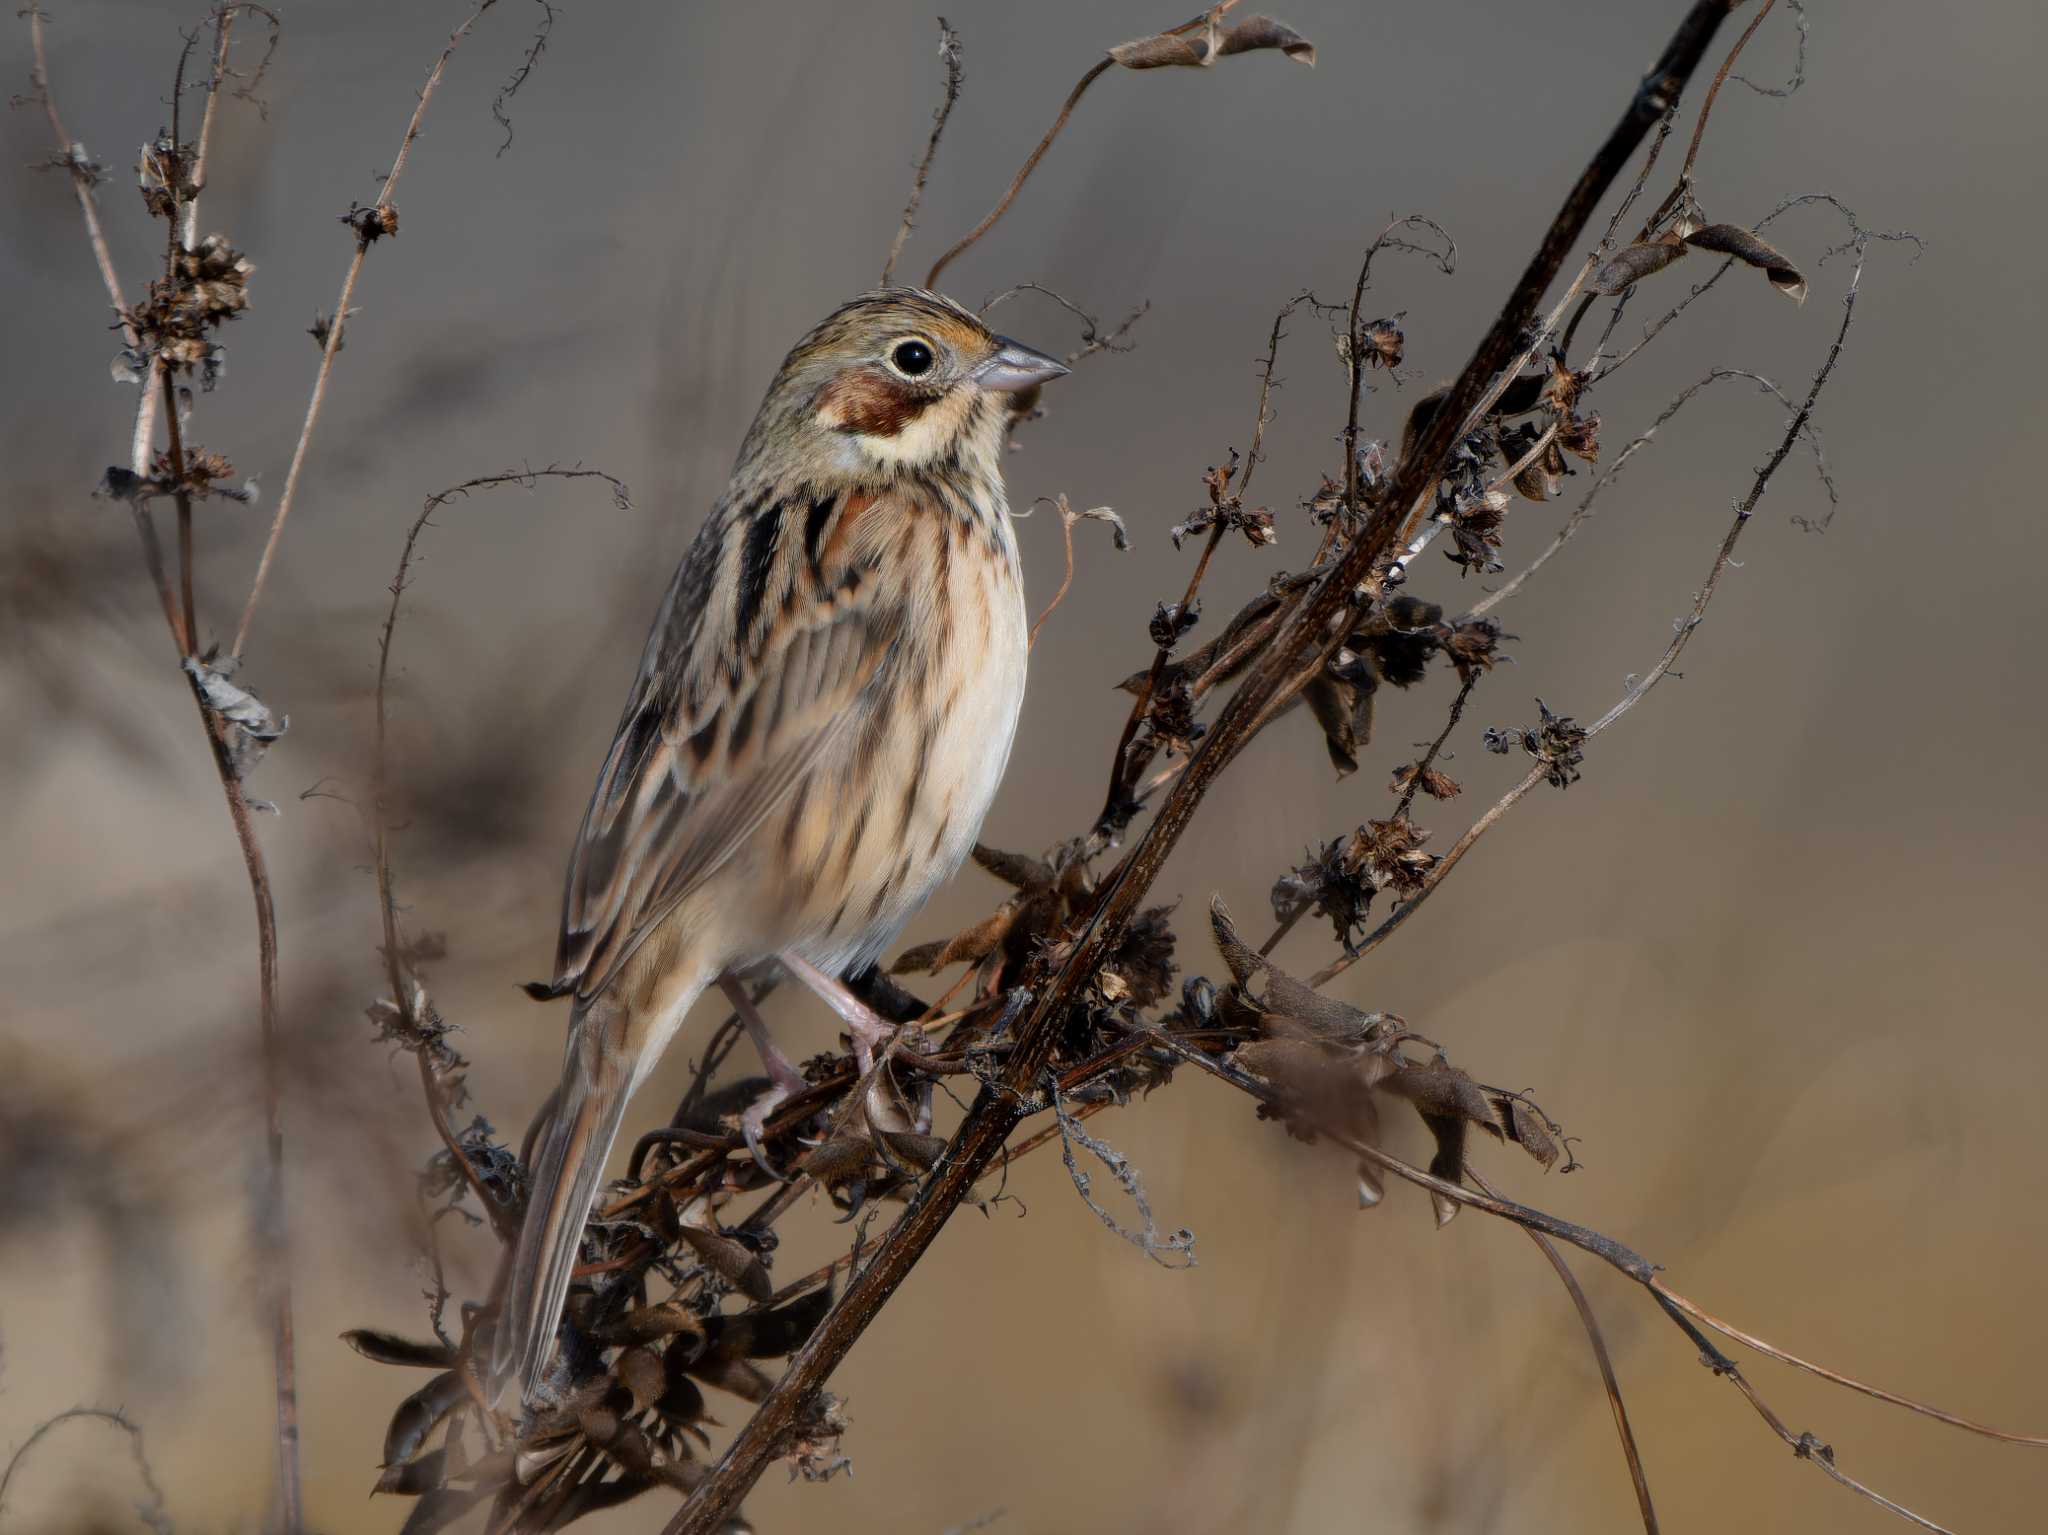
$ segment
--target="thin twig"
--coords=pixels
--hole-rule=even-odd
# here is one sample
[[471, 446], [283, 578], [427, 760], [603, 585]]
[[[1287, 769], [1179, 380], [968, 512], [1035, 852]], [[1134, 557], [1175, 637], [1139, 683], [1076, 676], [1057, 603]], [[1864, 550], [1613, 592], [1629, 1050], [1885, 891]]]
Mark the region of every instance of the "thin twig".
[[516, 1215], [493, 1196], [467, 1154], [451, 1120], [449, 1095], [435, 1045], [436, 1021], [419, 1015], [418, 1000], [423, 993], [409, 972], [398, 929], [395, 877], [391, 858], [388, 798], [388, 688], [393, 639], [417, 544], [435, 512], [457, 498], [511, 484], [531, 488], [541, 479], [602, 479], [612, 488], [616, 505], [629, 505], [625, 484], [603, 470], [552, 466], [480, 476], [429, 496], [407, 534], [390, 591], [391, 599], [379, 637], [378, 664], [373, 696], [373, 732], [371, 828], [386, 968], [393, 999], [418, 1059], [423, 1089], [433, 1126], [453, 1162], [502, 1241], [517, 1236]]
[[[1722, 541], [1689, 613], [1677, 625], [1672, 639], [1647, 675], [1631, 680], [1621, 699], [1585, 730], [1589, 740], [1617, 722], [1665, 676], [1696, 632], [1729, 564], [1736, 544], [1775, 474], [1808, 427], [1813, 407], [1836, 365], [1853, 316], [1868, 241], [1859, 238], [1856, 248], [1856, 265], [1844, 297], [1842, 319], [1828, 351], [1814, 377], [1806, 397], [1770, 458], [1757, 472], [1748, 495], [1736, 506], [1735, 516]], [[1422, 888], [1392, 913], [1354, 952], [1341, 956], [1316, 974], [1311, 983], [1318, 988], [1384, 942], [1437, 887], [1478, 838], [1549, 773], [1549, 763], [1540, 759], [1529, 774], [1505, 794], [1430, 871]]]
[[4, 1513], [7, 1492], [19, 1467], [38, 1444], [65, 1423], [75, 1421], [101, 1421], [120, 1429], [128, 1439], [131, 1454], [148, 1497], [136, 1510], [139, 1517], [157, 1535], [173, 1535], [173, 1526], [167, 1510], [164, 1494], [147, 1456], [141, 1428], [121, 1411], [87, 1407], [74, 1407], [57, 1413], [39, 1424], [13, 1453], [0, 1477], [0, 1513]]
[[[1501, 587], [1480, 600], [1465, 614], [1465, 621], [1485, 615], [1513, 596], [1570, 541], [1594, 514], [1602, 492], [1617, 478], [1632, 456], [1651, 443], [1658, 431], [1679, 413], [1695, 396], [1716, 382], [1732, 378], [1747, 379], [1791, 410], [1797, 410], [1792, 401], [1771, 379], [1745, 369], [1716, 368], [1685, 389], [1668, 404], [1644, 431], [1628, 443], [1603, 471], [1543, 551]], [[1832, 504], [1839, 498], [1818, 436], [1809, 423], [1803, 430], [1816, 459], [1816, 470]]]
[[[1834, 1480], [1879, 1506], [1939, 1535], [1952, 1533], [1849, 1476], [1835, 1464], [1832, 1449], [1810, 1434], [1794, 1434], [1753, 1388], [1736, 1365], [1693, 1326], [1658, 1279], [1660, 1268], [1641, 1254], [1611, 1237], [1526, 1205], [1435, 1176], [1341, 1130], [1318, 1123], [1318, 1134], [1354, 1155], [1436, 1196], [1501, 1218], [1529, 1232], [1564, 1241], [1601, 1259], [1649, 1292], [1661, 1309], [1699, 1350], [1702, 1363], [1737, 1386], [1770, 1427], [1800, 1458], [1813, 1460]], [[1172, 1034], [1147, 1024], [1133, 1027], [1180, 1058], [1262, 1102], [1297, 1113], [1299, 1109], [1265, 1083], [1190, 1046]]]
[[[957, 257], [982, 238], [1009, 209], [1024, 185], [1066, 124], [1080, 100], [1092, 84], [1117, 61], [1106, 55], [1084, 73], [1070, 92], [1051, 126], [1023, 163], [994, 207], [977, 225], [938, 258], [926, 274], [923, 285], [927, 289], [935, 289], [939, 276]], [[1212, 12], [1207, 12], [1160, 34], [1167, 36], [1181, 35], [1203, 25], [1211, 16], [1232, 9], [1239, 0], [1223, 0]]]
[[2027, 1435], [1999, 1429], [1928, 1404], [1869, 1384], [1792, 1353], [1724, 1321], [1668, 1287], [1661, 1279], [1652, 1279], [1652, 1287], [1663, 1297], [1696, 1321], [1762, 1354], [1851, 1390], [1995, 1441], [2048, 1449], [2048, 1436]]
[[1681, 187], [1689, 187], [1693, 178], [1693, 170], [1716, 99], [1734, 63], [1775, 5], [1776, 0], [1765, 0], [1750, 23], [1739, 36], [1720, 66], [1703, 99], [1693, 135], [1679, 173]]
[[[236, 658], [242, 654], [277, 551], [281, 536], [295, 499], [311, 439], [321, 411], [335, 357], [340, 348], [354, 290], [371, 241], [359, 232], [327, 333], [312, 392], [287, 473], [286, 480], [229, 653]], [[421, 127], [423, 117], [454, 51], [497, 0], [481, 0], [468, 18], [455, 30], [429, 72], [391, 168], [372, 208], [387, 211]]]
[[923, 153], [917, 164], [912, 185], [897, 232], [891, 244], [880, 278], [881, 285], [886, 287], [890, 284], [897, 261], [913, 229], [931, 167], [944, 130], [963, 86], [961, 38], [941, 15], [938, 19], [940, 34], [939, 54], [944, 76], [942, 101], [933, 114], [933, 125]]
[[[1650, 1490], [1604, 1334], [1585, 1292], [1550, 1238], [1542, 1233], [1523, 1226], [1525, 1233], [1544, 1255], [1568, 1292], [1585, 1330], [1600, 1373], [1630, 1474], [1646, 1535], [1658, 1535], [1659, 1527]], [[1485, 1193], [1498, 1198], [1497, 1192], [1482, 1175], [1468, 1165], [1464, 1175]]]

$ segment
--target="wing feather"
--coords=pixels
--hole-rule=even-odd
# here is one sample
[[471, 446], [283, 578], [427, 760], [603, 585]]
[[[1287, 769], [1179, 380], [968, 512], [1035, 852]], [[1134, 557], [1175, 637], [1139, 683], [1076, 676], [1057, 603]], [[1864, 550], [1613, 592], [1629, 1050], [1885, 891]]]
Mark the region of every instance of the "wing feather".
[[[824, 578], [802, 557], [803, 539], [773, 537], [760, 523], [810, 514], [808, 499], [793, 497], [713, 519], [685, 556], [670, 589], [592, 796], [569, 866], [553, 992], [587, 999], [602, 991], [655, 926], [732, 857], [861, 715], [859, 697], [877, 682], [895, 647], [892, 619], [878, 607], [874, 582]], [[779, 550], [779, 580], [795, 583], [795, 601], [774, 605], [765, 594], [782, 589], [760, 568], [770, 550]]]

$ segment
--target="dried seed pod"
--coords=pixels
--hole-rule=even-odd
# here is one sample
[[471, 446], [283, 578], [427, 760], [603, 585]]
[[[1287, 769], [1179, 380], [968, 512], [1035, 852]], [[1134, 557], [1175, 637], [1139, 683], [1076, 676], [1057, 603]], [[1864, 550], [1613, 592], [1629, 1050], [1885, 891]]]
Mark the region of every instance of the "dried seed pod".
[[433, 1431], [459, 1404], [469, 1398], [459, 1371], [451, 1370], [436, 1377], [400, 1402], [388, 1426], [383, 1449], [383, 1464], [387, 1467], [402, 1465], [417, 1458], [424, 1452], [427, 1439]]
[[372, 1329], [353, 1329], [340, 1334], [342, 1341], [364, 1357], [383, 1364], [446, 1370], [454, 1366], [458, 1358], [457, 1351], [440, 1343], [417, 1342]]
[[755, 1301], [765, 1301], [774, 1291], [773, 1283], [759, 1255], [743, 1244], [721, 1233], [694, 1226], [684, 1225], [678, 1234], [706, 1265], [735, 1288]]

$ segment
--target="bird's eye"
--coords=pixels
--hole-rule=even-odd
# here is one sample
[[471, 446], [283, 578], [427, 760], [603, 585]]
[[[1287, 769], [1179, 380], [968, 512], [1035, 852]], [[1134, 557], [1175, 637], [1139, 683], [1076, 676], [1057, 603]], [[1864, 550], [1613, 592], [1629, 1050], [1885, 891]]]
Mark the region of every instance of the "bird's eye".
[[911, 338], [898, 343], [890, 354], [891, 365], [906, 377], [921, 377], [933, 367], [935, 355], [931, 346], [921, 339]]

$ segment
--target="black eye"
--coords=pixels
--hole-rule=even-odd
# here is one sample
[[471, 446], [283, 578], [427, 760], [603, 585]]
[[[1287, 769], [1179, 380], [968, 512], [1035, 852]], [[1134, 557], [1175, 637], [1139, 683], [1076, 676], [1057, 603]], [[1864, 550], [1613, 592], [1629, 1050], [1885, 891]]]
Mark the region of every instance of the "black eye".
[[906, 376], [914, 377], [923, 375], [931, 369], [935, 360], [933, 349], [922, 340], [912, 339], [898, 343], [891, 353], [891, 360], [894, 367]]

